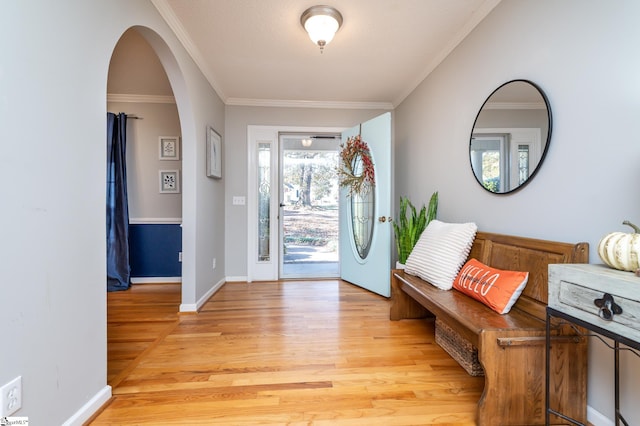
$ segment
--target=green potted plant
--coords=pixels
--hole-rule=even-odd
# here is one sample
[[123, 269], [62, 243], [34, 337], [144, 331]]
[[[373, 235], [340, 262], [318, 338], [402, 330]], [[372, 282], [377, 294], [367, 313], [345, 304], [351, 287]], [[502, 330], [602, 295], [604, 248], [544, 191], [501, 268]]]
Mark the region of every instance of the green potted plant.
[[424, 204], [419, 213], [407, 197], [400, 197], [400, 209], [398, 219], [393, 224], [398, 255], [398, 266], [402, 268], [422, 233], [428, 224], [436, 217], [438, 204], [438, 192], [434, 192], [431, 197], [429, 202], [428, 209]]

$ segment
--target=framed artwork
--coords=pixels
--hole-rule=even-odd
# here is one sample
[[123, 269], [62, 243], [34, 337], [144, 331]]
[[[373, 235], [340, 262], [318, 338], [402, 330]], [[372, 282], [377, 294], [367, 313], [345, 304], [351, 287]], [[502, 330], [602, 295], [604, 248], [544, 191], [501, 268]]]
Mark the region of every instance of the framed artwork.
[[159, 193], [180, 193], [180, 189], [179, 170], [159, 170]]
[[221, 167], [222, 163], [222, 158], [221, 137], [211, 126], [207, 126], [206, 135], [206, 175], [209, 177], [218, 178], [222, 178], [222, 171]]
[[180, 160], [180, 150], [179, 137], [175, 136], [159, 136], [159, 160]]

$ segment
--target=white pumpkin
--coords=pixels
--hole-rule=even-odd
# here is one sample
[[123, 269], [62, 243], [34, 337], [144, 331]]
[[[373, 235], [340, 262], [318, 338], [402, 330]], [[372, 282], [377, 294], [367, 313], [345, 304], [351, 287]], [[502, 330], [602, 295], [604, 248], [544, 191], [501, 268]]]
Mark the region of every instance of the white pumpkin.
[[634, 230], [634, 233], [615, 232], [605, 235], [598, 244], [598, 254], [604, 263], [612, 268], [625, 271], [637, 271], [640, 267], [640, 228], [625, 220], [623, 224], [631, 226]]

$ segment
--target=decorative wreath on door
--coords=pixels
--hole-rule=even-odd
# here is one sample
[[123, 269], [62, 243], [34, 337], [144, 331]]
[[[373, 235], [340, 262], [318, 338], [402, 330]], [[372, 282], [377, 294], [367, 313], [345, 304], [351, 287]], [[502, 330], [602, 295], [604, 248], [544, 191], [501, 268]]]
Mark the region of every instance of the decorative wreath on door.
[[340, 186], [349, 188], [349, 196], [354, 194], [363, 195], [367, 194], [375, 185], [375, 172], [370, 150], [366, 142], [362, 140], [360, 135], [349, 137], [345, 144], [341, 145], [342, 149], [340, 153], [341, 161], [341, 165], [338, 169]]

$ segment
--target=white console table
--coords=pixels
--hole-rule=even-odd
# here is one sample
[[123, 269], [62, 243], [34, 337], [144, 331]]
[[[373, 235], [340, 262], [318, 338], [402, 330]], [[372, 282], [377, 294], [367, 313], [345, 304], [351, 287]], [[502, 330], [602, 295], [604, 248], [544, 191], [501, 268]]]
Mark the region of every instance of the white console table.
[[550, 349], [551, 345], [550, 326], [552, 321], [560, 320], [585, 329], [598, 335], [612, 339], [614, 343], [611, 347], [614, 352], [615, 394], [615, 422], [617, 426], [621, 424], [628, 425], [620, 410], [619, 375], [619, 353], [621, 344], [627, 346], [635, 355], [640, 356], [640, 333], [640, 278], [631, 273], [612, 269], [604, 265], [582, 264], [550, 264], [549, 269], [549, 293], [547, 313], [546, 370], [546, 424], [549, 425], [550, 413], [577, 425], [583, 424], [556, 411], [550, 405], [549, 395]]

